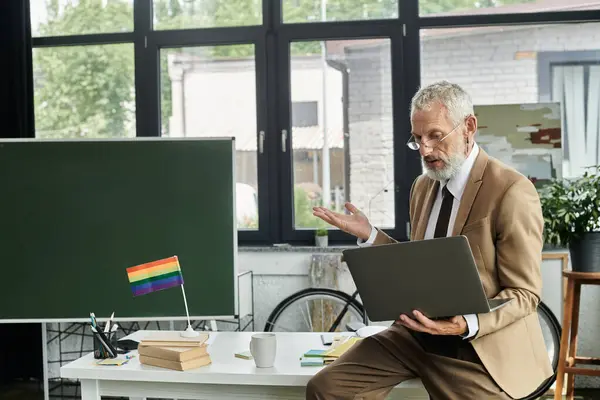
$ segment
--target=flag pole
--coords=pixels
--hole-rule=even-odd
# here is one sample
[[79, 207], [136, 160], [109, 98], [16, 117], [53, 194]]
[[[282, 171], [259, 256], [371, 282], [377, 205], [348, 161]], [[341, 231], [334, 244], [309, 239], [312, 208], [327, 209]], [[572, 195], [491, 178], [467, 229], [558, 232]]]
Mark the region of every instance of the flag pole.
[[180, 334], [184, 337], [195, 337], [199, 336], [199, 332], [193, 330], [190, 319], [189, 313], [186, 296], [185, 293], [184, 286], [182, 283], [181, 287], [185, 306], [188, 323], [188, 328]]

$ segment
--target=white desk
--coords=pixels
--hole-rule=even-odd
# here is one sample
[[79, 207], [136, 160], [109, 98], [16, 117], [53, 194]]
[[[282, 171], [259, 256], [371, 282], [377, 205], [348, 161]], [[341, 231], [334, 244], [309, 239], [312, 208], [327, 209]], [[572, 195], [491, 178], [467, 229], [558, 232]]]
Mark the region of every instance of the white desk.
[[[82, 400], [98, 400], [102, 396], [122, 396], [138, 400], [148, 398], [203, 399], [222, 399], [226, 400], [253, 399], [304, 399], [306, 383], [321, 367], [301, 367], [299, 359], [302, 353], [310, 349], [324, 348], [318, 333], [277, 333], [278, 346], [275, 367], [266, 369], [256, 368], [253, 360], [244, 360], [233, 357], [235, 352], [247, 350], [252, 332], [211, 332], [208, 349], [213, 364], [196, 369], [182, 372], [159, 368], [140, 364], [137, 355], [126, 364], [121, 366], [97, 366], [91, 353], [60, 368], [62, 378], [79, 379], [81, 383]], [[425, 400], [429, 398], [420, 381], [412, 380], [402, 383], [391, 392], [390, 399], [402, 399]], [[147, 332], [139, 331], [128, 337], [137, 340]]]

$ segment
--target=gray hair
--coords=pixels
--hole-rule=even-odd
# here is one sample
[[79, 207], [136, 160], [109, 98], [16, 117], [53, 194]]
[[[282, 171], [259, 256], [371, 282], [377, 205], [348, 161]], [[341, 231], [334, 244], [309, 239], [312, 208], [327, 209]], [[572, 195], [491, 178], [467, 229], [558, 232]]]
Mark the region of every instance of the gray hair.
[[426, 86], [419, 89], [412, 99], [411, 104], [411, 118], [415, 111], [424, 110], [429, 110], [432, 104], [438, 102], [447, 108], [450, 118], [456, 125], [470, 115], [474, 115], [474, 111], [472, 101], [470, 96], [463, 88], [456, 84], [443, 80]]

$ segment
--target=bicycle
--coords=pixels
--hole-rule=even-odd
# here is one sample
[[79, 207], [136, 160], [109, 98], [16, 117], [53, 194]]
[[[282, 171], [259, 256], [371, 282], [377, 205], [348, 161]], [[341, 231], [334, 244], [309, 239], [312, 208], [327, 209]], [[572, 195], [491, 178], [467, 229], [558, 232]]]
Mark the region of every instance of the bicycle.
[[[287, 331], [300, 332], [335, 332], [344, 330], [349, 331], [355, 331], [358, 327], [370, 324], [361, 301], [357, 300], [358, 290], [351, 295], [338, 290], [323, 288], [309, 288], [297, 292], [289, 296], [279, 303], [269, 316], [264, 328], [265, 332]], [[560, 349], [561, 327], [559, 321], [546, 304], [540, 302], [538, 306], [538, 313], [548, 354], [554, 373], [531, 394], [520, 400], [531, 400], [536, 399], [545, 394], [555, 381]], [[321, 316], [310, 312], [320, 308], [314, 305], [320, 301]], [[292, 311], [298, 305], [302, 315], [300, 319]], [[336, 305], [339, 309], [333, 310]], [[289, 321], [290, 325], [285, 326]]]

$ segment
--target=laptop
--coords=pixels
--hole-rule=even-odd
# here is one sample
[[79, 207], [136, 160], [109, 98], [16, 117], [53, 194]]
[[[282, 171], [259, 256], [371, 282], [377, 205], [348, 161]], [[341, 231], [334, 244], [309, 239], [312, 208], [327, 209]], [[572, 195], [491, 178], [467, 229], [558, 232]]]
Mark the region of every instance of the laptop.
[[356, 286], [370, 321], [388, 321], [397, 320], [402, 313], [413, 318], [412, 310], [418, 310], [431, 319], [447, 318], [458, 315], [485, 313], [493, 311], [507, 304], [511, 299], [488, 299], [485, 294], [467, 236], [453, 236], [448, 237], [355, 248], [344, 250], [343, 255]]

